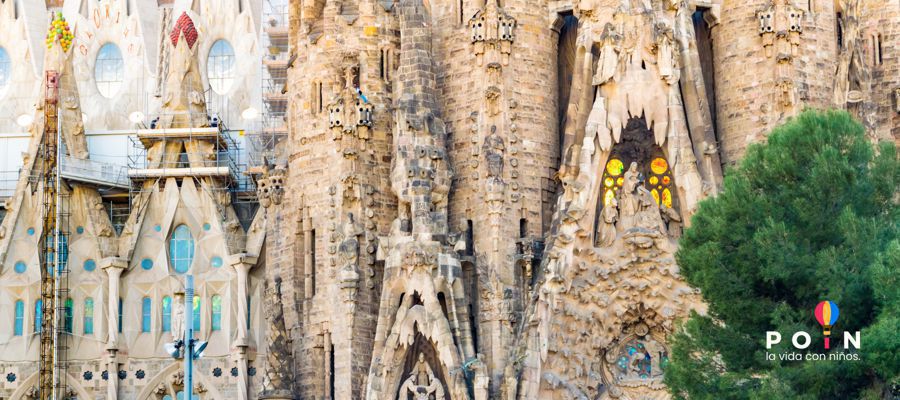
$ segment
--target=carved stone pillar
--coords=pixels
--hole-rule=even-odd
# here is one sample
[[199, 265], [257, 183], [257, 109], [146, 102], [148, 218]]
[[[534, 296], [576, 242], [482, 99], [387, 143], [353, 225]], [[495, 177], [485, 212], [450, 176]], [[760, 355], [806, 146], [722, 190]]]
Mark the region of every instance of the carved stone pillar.
[[113, 257], [102, 259], [99, 266], [108, 274], [108, 290], [109, 296], [107, 302], [107, 326], [108, 332], [106, 348], [108, 352], [107, 370], [110, 377], [107, 388], [107, 399], [114, 400], [118, 398], [117, 393], [118, 379], [116, 378], [118, 371], [118, 364], [116, 355], [118, 348], [118, 326], [119, 304], [120, 293], [119, 292], [119, 283], [122, 271], [126, 268], [127, 262], [125, 259]]
[[245, 253], [241, 253], [230, 256], [229, 263], [234, 269], [236, 273], [237, 287], [237, 303], [238, 307], [237, 328], [237, 337], [234, 344], [237, 350], [235, 360], [238, 365], [238, 369], [242, 372], [239, 376], [238, 391], [238, 400], [247, 400], [249, 395], [249, 388], [248, 375], [245, 373], [247, 369], [247, 360], [246, 351], [249, 344], [248, 331], [248, 327], [244, 320], [247, 316], [249, 311], [247, 299], [248, 287], [248, 277], [249, 271], [257, 261], [257, 257], [250, 256]]
[[281, 295], [281, 278], [276, 276], [273, 283], [266, 291], [265, 307], [267, 320], [267, 328], [266, 337], [268, 354], [262, 390], [259, 399], [284, 400], [293, 400], [294, 396], [292, 388], [293, 374], [291, 369], [293, 365], [290, 341], [285, 325]]
[[124, 259], [115, 257], [112, 257], [101, 260], [100, 265], [101, 269], [107, 272], [108, 276], [108, 291], [109, 295], [107, 303], [107, 316], [108, 320], [107, 325], [108, 332], [107, 343], [107, 350], [117, 350], [119, 303], [119, 283], [122, 271], [126, 268], [128, 262]]

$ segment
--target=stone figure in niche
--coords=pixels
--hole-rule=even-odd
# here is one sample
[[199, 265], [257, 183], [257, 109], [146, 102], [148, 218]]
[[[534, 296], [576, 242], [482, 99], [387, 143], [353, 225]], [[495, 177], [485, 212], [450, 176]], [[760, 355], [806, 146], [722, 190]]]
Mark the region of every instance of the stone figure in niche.
[[416, 365], [401, 387], [399, 399], [407, 399], [407, 395], [411, 395], [414, 400], [441, 400], [445, 398], [443, 386], [440, 380], [436, 378], [431, 367], [426, 361], [423, 353], [419, 353]]
[[640, 174], [637, 170], [638, 166], [636, 162], [632, 162], [623, 176], [623, 184], [620, 192], [619, 211], [619, 222], [621, 230], [626, 230], [634, 226], [634, 218], [639, 209], [639, 204], [636, 190], [639, 184], [640, 178]]
[[660, 209], [650, 191], [646, 189], [642, 184], [637, 189], [637, 197], [639, 205], [639, 210], [635, 218], [635, 226], [641, 228], [649, 230], [656, 230], [661, 233], [665, 233], [665, 227], [660, 213]]
[[600, 228], [598, 234], [597, 245], [600, 247], [607, 247], [612, 245], [616, 237], [617, 232], [616, 229], [615, 224], [618, 218], [618, 202], [614, 197], [608, 206], [607, 204], [603, 209], [601, 217], [602, 219]]
[[487, 162], [488, 172], [488, 178], [501, 179], [502, 177], [505, 148], [504, 140], [496, 133], [497, 128], [494, 124], [491, 128], [491, 132], [485, 139], [482, 149]]
[[668, 207], [663, 203], [660, 207], [660, 213], [665, 224], [666, 224], [668, 235], [673, 238], [677, 239], [681, 237], [682, 231], [682, 221], [680, 216], [677, 211], [672, 208]]
[[183, 297], [178, 296], [172, 303], [171, 326], [173, 341], [184, 340], [184, 315], [185, 309]]
[[352, 213], [348, 214], [349, 221], [344, 224], [342, 233], [344, 238], [339, 245], [339, 250], [342, 267], [339, 274], [340, 286], [346, 295], [345, 301], [351, 304], [350, 311], [351, 313], [355, 311], [355, 306], [353, 303], [356, 297], [360, 276], [358, 270], [358, 264], [360, 244], [358, 238], [363, 232], [362, 226], [354, 221]]
[[604, 84], [614, 76], [617, 69], [619, 58], [621, 36], [616, 30], [615, 26], [611, 23], [607, 23], [604, 28], [603, 32], [600, 37], [600, 52], [597, 66], [597, 70], [592, 80], [592, 85], [596, 86]]

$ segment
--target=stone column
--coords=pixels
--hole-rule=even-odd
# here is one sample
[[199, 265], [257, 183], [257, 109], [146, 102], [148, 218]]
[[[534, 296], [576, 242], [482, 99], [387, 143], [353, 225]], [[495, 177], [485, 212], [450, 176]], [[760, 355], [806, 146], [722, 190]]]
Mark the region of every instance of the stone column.
[[119, 299], [120, 295], [119, 290], [120, 277], [127, 265], [127, 261], [122, 258], [110, 257], [101, 260], [100, 266], [108, 275], [108, 285], [107, 330], [107, 344], [106, 348], [108, 352], [107, 369], [109, 376], [107, 390], [107, 399], [112, 400], [117, 400], [117, 388], [118, 380], [117, 376], [118, 368], [117, 356], [118, 344], [118, 331]]
[[257, 257], [250, 256], [245, 253], [231, 255], [228, 262], [234, 269], [236, 273], [237, 287], [237, 303], [238, 307], [237, 328], [237, 337], [234, 343], [236, 350], [235, 359], [240, 373], [238, 382], [238, 400], [247, 400], [249, 395], [249, 384], [247, 372], [247, 358], [246, 351], [249, 344], [249, 338], [248, 329], [245, 318], [247, 317], [248, 311], [247, 292], [248, 294], [248, 275], [251, 268], [257, 261]]
[[314, 286], [314, 270], [315, 268], [313, 256], [315, 243], [313, 242], [312, 231], [312, 222], [309, 213], [309, 208], [303, 208], [301, 213], [302, 217], [303, 244], [304, 260], [304, 298], [303, 311], [304, 325], [308, 326], [309, 322], [310, 310], [312, 306], [311, 300], [313, 296]]

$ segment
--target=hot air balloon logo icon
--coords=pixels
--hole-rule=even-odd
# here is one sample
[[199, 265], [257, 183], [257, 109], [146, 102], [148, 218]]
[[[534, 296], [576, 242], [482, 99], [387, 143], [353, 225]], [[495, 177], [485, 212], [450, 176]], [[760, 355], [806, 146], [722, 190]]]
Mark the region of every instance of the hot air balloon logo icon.
[[834, 302], [826, 300], [819, 303], [815, 309], [815, 316], [819, 324], [823, 326], [823, 330], [825, 345], [825, 349], [829, 349], [830, 347], [829, 339], [831, 327], [835, 324], [839, 316], [839, 308]]

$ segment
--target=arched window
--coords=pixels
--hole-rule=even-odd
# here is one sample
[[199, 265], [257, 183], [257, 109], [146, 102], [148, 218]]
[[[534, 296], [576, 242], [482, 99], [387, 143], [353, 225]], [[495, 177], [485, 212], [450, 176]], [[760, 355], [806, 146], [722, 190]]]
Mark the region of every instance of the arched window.
[[653, 134], [647, 127], [643, 118], [631, 118], [622, 134], [622, 140], [613, 148], [603, 171], [601, 195], [602, 199], [602, 206], [607, 206], [618, 196], [618, 192], [623, 185], [625, 172], [630, 168], [631, 163], [635, 163], [641, 180], [640, 184], [651, 192], [657, 204], [673, 208], [674, 184], [670, 168], [662, 149], [653, 142]]
[[148, 297], [143, 297], [141, 305], [141, 332], [145, 333], [150, 332], [151, 324], [151, 299]]
[[34, 326], [34, 332], [39, 334], [42, 330], [42, 300], [38, 299], [35, 303]]
[[97, 56], [94, 69], [95, 81], [99, 92], [106, 98], [111, 98], [118, 92], [122, 85], [124, 78], [124, 61], [120, 50], [114, 43], [106, 43], [100, 49]]
[[15, 303], [14, 331], [14, 336], [23, 336], [24, 314], [24, 302], [21, 300], [17, 300]]
[[0, 47], [0, 93], [5, 89], [8, 84], [10, 80], [11, 72], [12, 65], [11, 60], [5, 48]]
[[234, 50], [227, 40], [221, 39], [214, 43], [209, 52], [207, 62], [207, 74], [210, 86], [214, 92], [220, 95], [225, 95], [230, 89], [234, 80], [235, 76], [234, 68], [235, 58]]
[[186, 225], [183, 224], [176, 227], [170, 238], [169, 249], [170, 264], [176, 272], [182, 274], [187, 272], [190, 268], [194, 254], [194, 242], [190, 230]]
[[200, 321], [201, 312], [200, 314], [201, 302], [199, 296], [195, 296], [193, 299], [193, 331], [199, 331], [201, 326]]
[[86, 298], [84, 304], [83, 329], [84, 335], [89, 335], [94, 333], [94, 326], [93, 322], [94, 312], [94, 302], [92, 298]]
[[[62, 273], [66, 268], [68, 257], [68, 238], [66, 234], [59, 234], [58, 253], [58, 273]], [[52, 273], [52, 265], [56, 263], [54, 256], [55, 252], [47, 252], [45, 257], [48, 273]], [[52, 235], [49, 235], [45, 238], [47, 247], [52, 248], [56, 248], [57, 245], [56, 240]]]
[[170, 332], [171, 328], [171, 299], [169, 296], [165, 296], [162, 300], [162, 332]]
[[71, 334], [73, 331], [74, 306], [73, 298], [68, 298], [65, 300], [64, 315], [64, 332]]
[[211, 331], [217, 331], [221, 330], [221, 319], [222, 303], [221, 296], [217, 295], [213, 295], [211, 299], [212, 312], [211, 327]]

